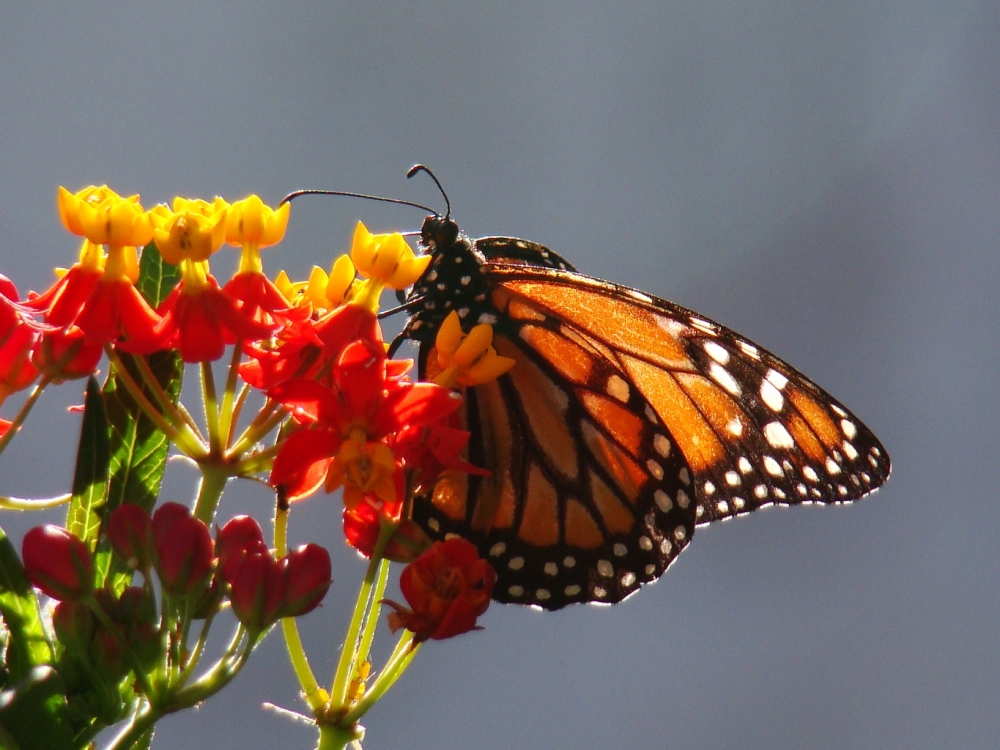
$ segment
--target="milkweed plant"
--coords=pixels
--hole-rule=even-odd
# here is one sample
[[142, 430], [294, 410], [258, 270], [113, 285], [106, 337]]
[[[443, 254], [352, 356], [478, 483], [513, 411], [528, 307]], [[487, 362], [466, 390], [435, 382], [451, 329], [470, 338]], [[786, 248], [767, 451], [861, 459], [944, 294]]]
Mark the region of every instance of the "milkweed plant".
[[[75, 193], [59, 188], [57, 212], [66, 229], [81, 239], [78, 260], [46, 290], [22, 295], [9, 278], [0, 275], [0, 453], [30, 425], [29, 414], [45, 389], [85, 383], [78, 416], [81, 432], [70, 493], [46, 500], [5, 497], [0, 476], [0, 508], [22, 511], [66, 506], [65, 524], [32, 527], [19, 550], [0, 532], [0, 746], [22, 750], [90, 747], [105, 729], [109, 750], [150, 747], [157, 719], [207, 701], [233, 680], [265, 637], [279, 630], [301, 689], [302, 712], [317, 729], [317, 748], [332, 750], [363, 739], [362, 717], [397, 680], [425, 641], [449, 638], [473, 629], [490, 602], [495, 572], [464, 539], [433, 542], [409, 519], [411, 502], [445, 471], [486, 474], [462, 458], [469, 435], [456, 427], [462, 399], [456, 386], [487, 382], [514, 364], [493, 351], [489, 325], [463, 335], [457, 316], [445, 322], [437, 339], [440, 373], [431, 383], [410, 378], [411, 362], [388, 358], [377, 316], [382, 290], [408, 288], [421, 276], [431, 258], [415, 254], [400, 234], [373, 235], [359, 223], [350, 253], [335, 260], [329, 273], [315, 266], [305, 282], [264, 274], [261, 251], [282, 242], [290, 216], [290, 202], [272, 209], [254, 195], [234, 203], [181, 198], [146, 210], [138, 200], [95, 185]], [[289, 517], [297, 502], [341, 490], [344, 537], [368, 562], [333, 678], [327, 684], [314, 674], [298, 634], [297, 618], [315, 616], [333, 580], [330, 554], [309, 539], [289, 541]], [[242, 477], [269, 484], [275, 496], [273, 523], [262, 525], [250, 515], [218, 517], [219, 498]], [[183, 456], [200, 472], [189, 503], [164, 502], [159, 495], [166, 465], [170, 457]], [[399, 638], [385, 664], [372, 664], [372, 646], [380, 620]], [[391, 562], [404, 563], [398, 583], [405, 604], [384, 599]], [[201, 404], [195, 408], [180, 399], [183, 377], [199, 377]], [[213, 626], [234, 628], [219, 654], [207, 641]], [[210, 270], [209, 262], [237, 268], [223, 285]], [[228, 261], [213, 257], [226, 245], [240, 250]]]

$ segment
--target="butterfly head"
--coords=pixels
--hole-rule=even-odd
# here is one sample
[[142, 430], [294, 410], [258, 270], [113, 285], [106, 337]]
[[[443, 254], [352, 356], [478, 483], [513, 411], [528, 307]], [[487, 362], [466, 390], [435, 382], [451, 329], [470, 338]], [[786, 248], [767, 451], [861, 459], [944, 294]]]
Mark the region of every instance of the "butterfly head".
[[438, 249], [447, 249], [459, 239], [460, 231], [457, 224], [449, 218], [436, 215], [430, 215], [424, 220], [421, 231], [421, 244], [431, 253]]

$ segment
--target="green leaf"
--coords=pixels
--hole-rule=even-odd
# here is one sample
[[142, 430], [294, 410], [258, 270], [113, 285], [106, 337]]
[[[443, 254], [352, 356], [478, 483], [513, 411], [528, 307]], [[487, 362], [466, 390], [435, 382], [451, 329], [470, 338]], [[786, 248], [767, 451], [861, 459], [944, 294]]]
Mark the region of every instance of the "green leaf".
[[38, 602], [17, 553], [6, 534], [0, 529], [0, 612], [8, 633], [6, 656], [6, 668], [11, 681], [16, 682], [26, 678], [33, 667], [52, 663], [55, 657], [43, 626]]
[[0, 726], [3, 730], [0, 737], [5, 736], [14, 740], [19, 750], [68, 750], [74, 746], [73, 733], [66, 718], [66, 705], [65, 686], [58, 672], [49, 666], [38, 666], [14, 687], [0, 694]]
[[180, 280], [180, 272], [177, 267], [165, 262], [154, 242], [150, 242], [142, 251], [139, 267], [139, 277], [135, 285], [152, 307], [157, 308], [170, 293]]
[[[169, 451], [169, 441], [165, 434], [148, 418], [123, 384], [118, 374], [112, 372], [104, 386], [104, 397], [110, 428], [110, 473], [106, 504], [101, 511], [105, 518], [124, 502], [136, 504], [150, 512], [157, 501]], [[175, 351], [161, 351], [148, 356], [146, 360], [156, 380], [175, 404], [180, 391], [184, 364]], [[112, 576], [115, 590], [119, 591], [131, 578], [131, 571], [121, 562], [113, 558], [107, 545], [102, 544], [95, 559], [99, 581], [108, 581]], [[143, 391], [150, 402], [157, 403], [149, 387], [145, 385], [136, 357], [122, 353], [121, 360], [133, 381], [144, 385]]]
[[100, 528], [101, 517], [98, 509], [105, 503], [110, 457], [108, 415], [96, 380], [92, 376], [88, 381], [86, 393], [85, 408], [70, 502], [67, 518], [67, 527], [70, 532], [86, 542], [91, 550], [95, 548]]

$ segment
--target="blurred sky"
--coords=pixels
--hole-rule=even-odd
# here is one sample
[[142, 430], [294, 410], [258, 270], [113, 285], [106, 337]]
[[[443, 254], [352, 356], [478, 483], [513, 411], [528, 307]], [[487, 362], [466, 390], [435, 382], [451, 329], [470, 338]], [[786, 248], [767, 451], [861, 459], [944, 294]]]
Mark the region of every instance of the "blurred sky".
[[[472, 235], [509, 234], [548, 244], [587, 273], [641, 288], [709, 315], [769, 348], [827, 388], [873, 428], [894, 458], [894, 476], [877, 495], [851, 507], [772, 510], [703, 530], [667, 576], [618, 607], [573, 607], [554, 614], [496, 605], [484, 618], [485, 631], [427, 646], [397, 686], [367, 717], [367, 748], [818, 748], [995, 748], [1000, 732], [1000, 549], [998, 353], [1000, 262], [1000, 7], [995, 2], [707, 3], [299, 3], [4, 3], [0, 37], [0, 269], [25, 291], [49, 285], [52, 266], [72, 263], [78, 244], [57, 221], [55, 189], [106, 182], [121, 193], [140, 192], [147, 206], [180, 195], [238, 199], [254, 191], [273, 203], [298, 186], [358, 190], [442, 204], [430, 181], [403, 179], [413, 162], [431, 164], [450, 194], [456, 220]], [[312, 748], [312, 730], [261, 709], [263, 700], [301, 710], [280, 637], [273, 633], [231, 687], [200, 708], [161, 721], [154, 747]], [[0, 459], [0, 494], [43, 497], [68, 490], [79, 417], [64, 410], [82, 398], [78, 382], [47, 393], [24, 431]], [[346, 250], [357, 218], [376, 231], [420, 228], [420, 212], [355, 201], [304, 199], [295, 205], [286, 242], [265, 254], [266, 268], [300, 275]], [[334, 498], [302, 504], [292, 516], [292, 537], [332, 547], [336, 581], [324, 608], [301, 621], [316, 672], [330, 674], [363, 565], [344, 547]], [[265, 521], [272, 498], [241, 484], [223, 499], [222, 518], [249, 510]], [[194, 472], [172, 465], [164, 497], [188, 499]], [[62, 516], [1, 514], [0, 524], [18, 540], [29, 526]]]

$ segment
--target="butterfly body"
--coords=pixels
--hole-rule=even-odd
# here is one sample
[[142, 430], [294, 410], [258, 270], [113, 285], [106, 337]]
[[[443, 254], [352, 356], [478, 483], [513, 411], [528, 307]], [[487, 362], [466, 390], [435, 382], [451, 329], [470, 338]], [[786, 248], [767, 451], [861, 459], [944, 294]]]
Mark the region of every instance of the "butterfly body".
[[448, 218], [427, 217], [421, 237], [432, 263], [407, 296], [414, 308], [403, 335], [420, 343], [420, 377], [432, 377], [438, 369], [433, 339], [450, 310], [457, 311], [466, 330], [479, 323], [491, 323], [498, 354], [515, 359], [515, 367], [495, 381], [467, 389], [460, 422], [470, 433], [468, 460], [491, 471], [486, 477], [447, 472], [431, 487], [420, 489], [412, 517], [435, 538], [456, 534], [472, 541], [497, 570], [496, 600], [556, 609], [575, 602], [615, 603], [661, 575], [689, 542], [696, 526], [729, 518], [772, 504], [839, 503], [856, 500], [881, 485], [889, 477], [889, 458], [875, 436], [844, 407], [789, 365], [730, 330], [682, 307], [635, 290], [579, 274], [563, 258], [535, 242], [499, 237], [468, 240]]

